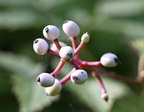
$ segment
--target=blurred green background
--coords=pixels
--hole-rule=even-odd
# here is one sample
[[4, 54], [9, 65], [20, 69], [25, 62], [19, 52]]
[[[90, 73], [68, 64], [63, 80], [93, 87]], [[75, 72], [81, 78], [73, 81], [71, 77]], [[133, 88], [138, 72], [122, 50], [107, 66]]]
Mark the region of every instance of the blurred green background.
[[[70, 81], [64, 85], [61, 95], [54, 97], [49, 97], [45, 95], [43, 88], [39, 87], [36, 82], [36, 78], [38, 74], [44, 71], [48, 72], [52, 72], [56, 66], [59, 60], [51, 56], [52, 55], [38, 56], [33, 50], [32, 45], [34, 40], [39, 37], [43, 38], [42, 30], [46, 25], [51, 24], [55, 25], [60, 29], [61, 33], [59, 39], [70, 45], [70, 42], [68, 38], [63, 32], [61, 26], [65, 20], [73, 20], [81, 27], [81, 34], [85, 32], [89, 32], [91, 37], [90, 41], [80, 53], [81, 59], [91, 61], [99, 60], [102, 55], [107, 52], [114, 52], [123, 63], [114, 68], [102, 68], [113, 71], [128, 77], [134, 78], [137, 74], [138, 62], [140, 55], [144, 53], [144, 0], [86, 0], [88, 1], [80, 0], [0, 0], [0, 106], [0, 111], [3, 112], [72, 112], [143, 112], [144, 108], [144, 88], [143, 84], [137, 85], [124, 82], [119, 80], [104, 76], [102, 78], [109, 94], [110, 98], [108, 103], [103, 101], [100, 96], [100, 89], [95, 79], [91, 77], [90, 72], [88, 81], [82, 85], [73, 85]], [[69, 64], [62, 69], [60, 73], [59, 78], [67, 74], [71, 67]]]

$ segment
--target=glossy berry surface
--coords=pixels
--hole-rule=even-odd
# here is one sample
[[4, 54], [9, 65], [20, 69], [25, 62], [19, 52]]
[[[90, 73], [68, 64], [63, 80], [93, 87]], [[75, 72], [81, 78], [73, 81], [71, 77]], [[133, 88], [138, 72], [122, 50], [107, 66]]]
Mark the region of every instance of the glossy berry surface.
[[106, 67], [114, 67], [118, 64], [118, 60], [119, 61], [117, 56], [115, 54], [111, 53], [107, 53], [103, 55], [100, 60], [101, 64]]
[[81, 69], [77, 70], [73, 73], [71, 74], [71, 78], [70, 76], [72, 82], [77, 84], [81, 84], [85, 82], [87, 80], [88, 76], [86, 71]]
[[58, 38], [60, 34], [60, 32], [58, 28], [56, 26], [52, 25], [47, 25], [43, 30], [43, 34], [46, 39], [50, 40], [54, 40]]
[[47, 73], [41, 73], [37, 78], [37, 83], [43, 87], [48, 87], [53, 85], [55, 81], [55, 79], [51, 74]]
[[71, 37], [77, 37], [80, 33], [80, 29], [78, 25], [74, 22], [70, 20], [66, 20], [63, 24], [62, 26], [63, 30], [65, 33], [67, 35]]
[[74, 56], [74, 52], [73, 48], [72, 48], [69, 46], [65, 46], [61, 48], [59, 54], [62, 59], [69, 60]]
[[39, 38], [33, 41], [33, 48], [36, 53], [40, 55], [42, 55], [46, 54], [49, 47], [47, 42], [43, 39], [41, 38]]

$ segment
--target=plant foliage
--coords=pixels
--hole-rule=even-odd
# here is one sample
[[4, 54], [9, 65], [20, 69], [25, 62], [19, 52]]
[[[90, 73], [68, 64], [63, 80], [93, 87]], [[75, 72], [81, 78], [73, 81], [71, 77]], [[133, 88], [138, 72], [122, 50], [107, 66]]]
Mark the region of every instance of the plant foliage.
[[[85, 32], [89, 32], [91, 37], [90, 41], [80, 55], [83, 59], [91, 61], [100, 59], [100, 56], [107, 52], [114, 52], [118, 56], [122, 63], [122, 64], [114, 68], [108, 69], [107, 70], [113, 71], [121, 74], [127, 77], [137, 77], [138, 59], [144, 52], [144, 1], [140, 0], [87, 0], [89, 1], [75, 0], [0, 0], [0, 92], [1, 106], [0, 111], [9, 111], [14, 112], [18, 111], [23, 112], [53, 112], [61, 111], [66, 112], [114, 112], [143, 112], [144, 108], [144, 89], [143, 84], [139, 85], [131, 84], [112, 78], [106, 77], [102, 74], [106, 87], [110, 96], [110, 100], [107, 104], [101, 99], [98, 85], [96, 80], [91, 77], [89, 72], [89, 80], [85, 84], [78, 86], [74, 85], [70, 82], [64, 86], [61, 95], [54, 97], [45, 96], [43, 89], [36, 84], [36, 78], [38, 74], [44, 71], [50, 72], [55, 69], [57, 63], [57, 59], [49, 55], [41, 56], [37, 56], [32, 49], [33, 40], [38, 37], [42, 37], [42, 29], [48, 24], [54, 24], [62, 30], [61, 26], [63, 21], [67, 20], [67, 19], [75, 21], [81, 27], [81, 33]], [[69, 38], [61, 32], [59, 40], [63, 41], [69, 45]], [[72, 67], [68, 64], [60, 73], [61, 76], [65, 75]]]

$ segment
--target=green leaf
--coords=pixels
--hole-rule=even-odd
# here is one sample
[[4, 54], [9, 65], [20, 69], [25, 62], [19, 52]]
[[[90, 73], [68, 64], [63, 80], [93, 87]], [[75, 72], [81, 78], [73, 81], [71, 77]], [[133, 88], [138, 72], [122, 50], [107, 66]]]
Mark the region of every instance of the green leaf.
[[40, 87], [37, 83], [35, 79], [37, 78], [35, 77], [31, 77], [33, 78], [17, 75], [16, 74], [12, 76], [13, 86], [13, 90], [17, 97], [19, 102], [20, 102], [20, 112], [35, 112], [41, 110], [47, 106], [50, 106], [54, 101], [58, 100], [58, 97], [60, 96], [53, 97], [47, 96], [44, 91], [44, 88]]
[[140, 0], [120, 0], [112, 1], [114, 0], [110, 0], [108, 1], [103, 1], [96, 5], [96, 9], [95, 7], [96, 12], [98, 12], [105, 15], [116, 16], [130, 16], [140, 14], [144, 9], [144, 1]]
[[110, 101], [106, 102], [101, 98], [101, 94], [100, 91], [99, 86], [95, 80], [93, 79], [89, 79], [87, 82], [87, 83], [80, 85], [76, 85], [71, 83], [66, 85], [66, 87], [65, 88], [69, 90], [78, 97], [81, 101], [89, 106], [94, 111], [107, 112], [111, 111], [110, 110], [113, 106], [114, 102], [116, 99], [121, 97], [127, 94], [128, 94], [129, 90], [129, 88], [123, 83], [115, 80], [107, 79], [104, 78], [103, 81], [105, 85], [109, 95], [109, 100]]
[[[1, 15], [0, 22], [0, 29], [8, 28], [9, 29], [17, 29], [29, 27], [34, 26], [35, 23], [37, 22], [38, 18], [40, 19], [36, 13], [31, 10], [23, 9], [18, 9], [20, 10], [16, 9], [12, 10], [14, 9], [6, 11], [0, 11], [0, 17]], [[25, 16], [26, 15], [28, 16]]]
[[60, 1], [54, 0], [39, 0], [35, 1], [32, 1], [32, 2], [35, 7], [36, 8], [40, 10], [45, 11], [49, 10], [54, 9], [68, 2], [69, 4], [69, 1], [65, 0], [58, 0]]
[[140, 54], [143, 54], [144, 52], [144, 40], [142, 39], [139, 39], [132, 41], [131, 44]]
[[105, 19], [104, 21], [103, 19], [103, 23], [105, 20], [105, 23], [101, 25], [98, 29], [101, 30], [110, 32], [119, 33], [125, 34], [128, 38], [129, 37], [136, 39], [137, 38], [143, 38], [144, 36], [143, 28], [144, 28], [143, 22], [138, 21], [138, 22], [136, 21], [128, 20], [112, 19]]
[[16, 6], [20, 7], [21, 6], [25, 6], [29, 4], [31, 2], [28, 0], [0, 0], [0, 6], [4, 6], [2, 7], [6, 6], [5, 7], [15, 6], [16, 8]]
[[35, 72], [36, 73], [37, 73], [43, 70], [41, 65], [40, 64], [36, 64], [32, 62], [31, 61], [31, 60], [24, 56], [20, 56], [20, 55], [18, 56], [11, 53], [8, 53], [0, 52], [0, 67], [4, 68], [15, 73], [19, 73], [17, 74], [21, 75], [25, 74], [25, 76], [36, 76]]
[[144, 103], [144, 98], [132, 93], [124, 97], [120, 97], [122, 98], [116, 100], [112, 109], [111, 108], [111, 112], [143, 112], [144, 108], [144, 104], [143, 101]]
[[46, 106], [48, 106], [52, 104], [52, 102], [57, 100], [59, 96], [53, 97], [47, 97], [44, 91], [44, 88], [41, 87], [37, 84], [36, 79], [37, 75], [41, 72], [43, 72], [42, 66], [38, 64], [33, 63], [32, 61], [27, 58], [23, 56], [18, 56], [10, 53], [6, 53], [0, 52], [0, 67], [2, 67], [4, 69], [11, 71], [13, 75], [9, 75], [12, 79], [13, 91], [17, 98], [19, 102], [20, 106], [20, 112], [32, 112], [37, 111], [42, 109]]

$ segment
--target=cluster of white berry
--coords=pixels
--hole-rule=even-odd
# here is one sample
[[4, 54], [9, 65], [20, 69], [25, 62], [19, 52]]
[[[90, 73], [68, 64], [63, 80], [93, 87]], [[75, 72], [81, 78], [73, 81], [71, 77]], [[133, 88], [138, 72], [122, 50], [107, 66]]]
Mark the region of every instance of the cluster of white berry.
[[[44, 55], [47, 53], [49, 53], [61, 59], [56, 69], [51, 73], [42, 73], [38, 75], [37, 80], [38, 84], [45, 88], [45, 91], [47, 95], [52, 96], [56, 95], [60, 93], [62, 89], [62, 85], [70, 79], [73, 83], [77, 84], [81, 84], [85, 82], [87, 80], [88, 76], [88, 75], [85, 69], [91, 70], [92, 72], [94, 71], [93, 67], [102, 65], [106, 67], [113, 67], [117, 65], [119, 60], [118, 61], [118, 57], [115, 54], [111, 53], [107, 53], [103, 55], [100, 59], [100, 61], [86, 62], [88, 61], [82, 61], [79, 57], [78, 53], [83, 47], [89, 41], [90, 37], [88, 33], [85, 33], [82, 35], [80, 44], [78, 46], [77, 43], [76, 38], [78, 37], [80, 33], [80, 29], [78, 25], [74, 22], [70, 20], [67, 20], [63, 23], [62, 28], [65, 34], [71, 38], [72, 46], [72, 47], [65, 44], [65, 43], [57, 41], [60, 34], [60, 31], [56, 26], [52, 25], [47, 25], [43, 30], [43, 34], [45, 38], [52, 41], [53, 43], [50, 47], [46, 40], [41, 38], [37, 38], [33, 43], [33, 48], [35, 52], [39, 55]], [[61, 79], [54, 78], [59, 74], [59, 72], [63, 66], [67, 61], [75, 67], [66, 75]], [[103, 96], [106, 101], [108, 96], [105, 90], [103, 94], [102, 92], [102, 98]]]

